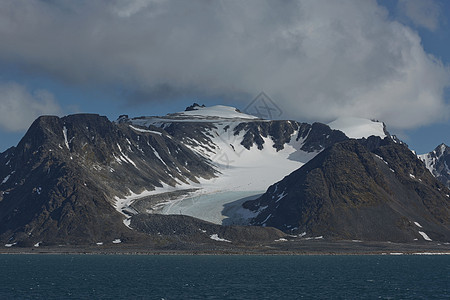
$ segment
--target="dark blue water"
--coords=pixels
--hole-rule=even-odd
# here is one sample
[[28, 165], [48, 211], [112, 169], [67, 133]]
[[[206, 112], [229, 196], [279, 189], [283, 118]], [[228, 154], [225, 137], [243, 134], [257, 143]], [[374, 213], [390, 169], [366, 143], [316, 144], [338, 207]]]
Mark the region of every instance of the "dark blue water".
[[80, 255], [0, 255], [0, 299], [78, 299], [82, 298], [113, 299], [450, 299], [450, 256], [152, 256]]

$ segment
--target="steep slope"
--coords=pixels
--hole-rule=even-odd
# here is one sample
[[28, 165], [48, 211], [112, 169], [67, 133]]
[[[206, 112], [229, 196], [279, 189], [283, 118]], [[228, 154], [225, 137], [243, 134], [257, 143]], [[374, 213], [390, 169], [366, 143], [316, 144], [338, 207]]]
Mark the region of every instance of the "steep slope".
[[[394, 175], [390, 168], [398, 172], [415, 164], [406, 145], [396, 144], [382, 126], [383, 132], [387, 137], [384, 141], [373, 137], [359, 141], [356, 146], [347, 146], [341, 149], [336, 145], [354, 145], [344, 133], [319, 123], [309, 124], [286, 120], [264, 120], [242, 113], [235, 108], [224, 106], [204, 107], [194, 104], [185, 111], [160, 117], [127, 118], [124, 114], [115, 123], [99, 115], [81, 114], [62, 118], [47, 116], [38, 118], [18, 145], [0, 154], [0, 241], [10, 244], [80, 244], [119, 241], [138, 241], [166, 230], [167, 224], [174, 220], [178, 229], [184, 226], [196, 234], [197, 227], [205, 223], [191, 218], [155, 215], [185, 214], [218, 224], [247, 224], [251, 217], [255, 225], [274, 226], [285, 231], [306, 232], [310, 235], [331, 233], [331, 237], [353, 236], [353, 231], [344, 234], [315, 221], [327, 219], [332, 212], [319, 210], [325, 203], [342, 201], [362, 209], [355, 212], [344, 205], [337, 205], [336, 212], [357, 214], [378, 203], [398, 202], [407, 194], [413, 206], [420, 200], [430, 214], [398, 213], [422, 225], [433, 239], [444, 236], [439, 226], [448, 222], [448, 210], [442, 209], [447, 203], [436, 197], [435, 190], [429, 186], [435, 184], [433, 176], [419, 178], [424, 186], [407, 184]], [[307, 204], [283, 204], [289, 195], [281, 193], [282, 189], [272, 187], [259, 199], [241, 206], [244, 201], [257, 198], [272, 184], [292, 172], [287, 178], [294, 178], [285, 188], [302, 195]], [[245, 228], [223, 229], [215, 225], [209, 228], [242, 242], [250, 232], [272, 239], [279, 237], [279, 232]], [[310, 190], [301, 192], [296, 187], [298, 169], [303, 166], [307, 169], [326, 162], [326, 168], [318, 174], [327, 179], [321, 180], [311, 175], [303, 175]], [[398, 147], [398, 158], [391, 152], [384, 154], [396, 167], [388, 167], [374, 153], [382, 157], [380, 150]], [[402, 230], [392, 238], [400, 240], [404, 237]], [[348, 230], [351, 217], [341, 225]], [[362, 124], [374, 125], [366, 120], [358, 120]], [[375, 123], [375, 128], [380, 134], [380, 123]], [[369, 238], [383, 238], [362, 233]], [[320, 190], [323, 186], [327, 186], [327, 193]], [[413, 180], [407, 172], [406, 180]], [[307, 219], [307, 227], [301, 227]], [[198, 237], [205, 238], [202, 231]]]
[[444, 144], [441, 144], [432, 151], [426, 154], [418, 155], [419, 159], [423, 161], [430, 172], [439, 180], [443, 183], [450, 189], [450, 147]]
[[17, 146], [0, 155], [0, 175], [2, 179], [0, 187], [0, 238], [9, 242], [36, 243], [79, 243], [109, 241], [119, 238], [124, 239], [136, 238], [136, 234], [122, 223], [123, 216], [117, 210], [121, 211], [113, 199], [167, 185], [173, 186], [179, 183], [198, 182], [199, 178], [208, 179], [214, 177], [216, 172], [207, 160], [200, 157], [182, 144], [171, 138], [164, 130], [158, 129], [151, 130], [111, 123], [107, 118], [96, 115], [81, 114], [62, 118], [46, 116], [37, 119]]
[[273, 185], [258, 199], [244, 203], [244, 207], [258, 213], [250, 224], [262, 226], [272, 226], [288, 232], [297, 233], [312, 237], [322, 236], [326, 238], [364, 240], [410, 242], [417, 240], [427, 240], [450, 241], [450, 191], [429, 173], [422, 162], [404, 145], [396, 143], [387, 138], [372, 137], [364, 140], [351, 140], [338, 143], [326, 149], [301, 168], [287, 176], [281, 181]]
[[[37, 119], [17, 146], [0, 154], [0, 241], [10, 244], [79, 244], [105, 242], [116, 240], [129, 241], [146, 238], [130, 228], [131, 217], [150, 212], [179, 213], [179, 207], [184, 205], [183, 200], [192, 196], [216, 194], [225, 191], [255, 191], [258, 195], [270, 184], [302, 165], [329, 145], [348, 138], [341, 132], [331, 130], [328, 126], [317, 123], [311, 125], [292, 121], [268, 121], [244, 114], [233, 108], [224, 106], [204, 107], [194, 105], [186, 111], [161, 117], [144, 117], [131, 119], [122, 115], [117, 122], [110, 122], [106, 117], [90, 114], [81, 114], [64, 117], [44, 116]], [[213, 205], [220, 217], [216, 223], [221, 224], [221, 205]], [[273, 168], [268, 176], [261, 177], [264, 171]], [[193, 208], [194, 217], [203, 207]], [[227, 199], [228, 203], [237, 199]]]
[[[243, 198], [262, 194], [270, 184], [281, 179], [287, 174], [300, 167], [325, 148], [337, 142], [348, 139], [342, 132], [330, 129], [327, 125], [317, 123], [309, 124], [286, 120], [263, 120], [244, 114], [233, 108], [222, 106], [207, 108], [193, 105], [185, 112], [181, 112], [161, 117], [145, 117], [133, 118], [121, 117], [118, 122], [132, 126], [156, 126], [168, 132], [174, 139], [179, 141], [203, 157], [208, 158], [220, 173], [214, 180], [203, 181], [198, 185], [181, 185], [174, 189], [159, 189], [160, 194], [171, 192], [178, 196], [178, 190], [197, 188], [196, 192], [177, 197], [168, 194], [165, 204], [153, 204], [155, 199], [154, 193], [145, 193], [122, 200], [131, 206], [138, 201], [140, 208], [144, 206], [147, 210], [167, 214], [185, 214], [220, 224], [227, 218], [227, 223], [244, 224], [246, 219], [246, 212], [240, 211], [234, 216], [226, 215], [222, 210], [226, 207], [228, 211], [238, 211]], [[146, 205], [141, 199], [148, 199]]]

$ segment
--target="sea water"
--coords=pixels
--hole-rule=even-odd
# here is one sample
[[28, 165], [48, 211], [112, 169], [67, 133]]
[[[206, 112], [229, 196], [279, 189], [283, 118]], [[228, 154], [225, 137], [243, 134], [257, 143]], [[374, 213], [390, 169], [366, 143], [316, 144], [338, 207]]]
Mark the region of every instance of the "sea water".
[[147, 255], [138, 256], [130, 255], [0, 255], [0, 299], [212, 299], [450, 299], [450, 256], [308, 256], [243, 256], [207, 255], [196, 256], [190, 255], [169, 256]]

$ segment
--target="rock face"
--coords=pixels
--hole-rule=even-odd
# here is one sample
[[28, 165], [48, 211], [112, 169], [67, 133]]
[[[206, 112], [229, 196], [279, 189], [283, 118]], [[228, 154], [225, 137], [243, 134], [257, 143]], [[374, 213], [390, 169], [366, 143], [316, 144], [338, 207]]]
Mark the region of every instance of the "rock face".
[[3, 240], [26, 243], [80, 243], [109, 241], [117, 238], [126, 239], [133, 238], [137, 235], [122, 223], [123, 216], [114, 208], [114, 197], [122, 197], [132, 192], [137, 193], [164, 185], [173, 185], [178, 182], [197, 182], [198, 178], [213, 178], [216, 172], [207, 160], [200, 157], [189, 149], [169, 136], [164, 130], [134, 127], [110, 122], [107, 118], [96, 115], [81, 114], [61, 118], [49, 116], [40, 117], [32, 125], [17, 147], [8, 150], [0, 155], [0, 176], [2, 180], [0, 187], [0, 235]]
[[[146, 191], [151, 191], [158, 187], [195, 184], [221, 175], [211, 159], [219, 150], [218, 140], [227, 146], [234, 142], [246, 149], [272, 148], [274, 154], [293, 140], [300, 141], [299, 146], [314, 154], [337, 141], [348, 139], [343, 133], [331, 130], [328, 126], [317, 123], [312, 125], [290, 121], [267, 121], [243, 114], [233, 108], [221, 107], [212, 111], [225, 112], [223, 117], [196, 115], [197, 109], [209, 109], [202, 106], [194, 106], [186, 112], [195, 115], [173, 114], [163, 117], [154, 117], [130, 119], [124, 114], [115, 122], [111, 122], [105, 117], [92, 114], [79, 114], [60, 118], [53, 116], [42, 116], [35, 121], [18, 145], [0, 154], [0, 241], [10, 244], [29, 245], [40, 244], [79, 244], [109, 242], [118, 239], [122, 241], [135, 241], [146, 237], [138, 230], [131, 230], [129, 216], [145, 212], [149, 204], [144, 200], [134, 201], [133, 206], [119, 207], [119, 199]], [[224, 123], [229, 124], [222, 130], [226, 133], [218, 137], [217, 132]], [[123, 222], [125, 218], [129, 219], [127, 224]], [[248, 232], [240, 228], [238, 232]], [[144, 208], [136, 211], [137, 206]]]
[[[245, 114], [234, 108], [221, 106], [208, 107], [193, 105], [185, 111], [161, 117], [130, 118], [123, 114], [115, 123], [95, 114], [81, 114], [64, 117], [42, 116], [35, 121], [18, 145], [0, 154], [0, 242], [7, 244], [30, 245], [73, 245], [120, 242], [161, 241], [161, 234], [169, 239], [202, 243], [235, 243], [247, 246], [278, 240], [288, 232], [313, 237], [322, 236], [339, 239], [359, 239], [380, 241], [449, 240], [449, 190], [429, 173], [424, 164], [403, 144], [397, 142], [382, 130], [384, 140], [373, 136], [367, 139], [351, 140], [342, 132], [319, 123], [310, 124], [291, 121], [264, 120]], [[256, 215], [251, 222], [261, 227], [230, 226], [226, 227], [185, 216], [148, 214], [161, 211], [154, 208], [163, 202], [184, 197], [200, 190], [212, 193], [219, 191], [261, 191], [293, 170], [294, 172], [270, 187], [261, 198], [243, 204]], [[433, 167], [438, 165], [449, 166], [443, 151], [434, 160]], [[248, 220], [250, 212], [241, 207], [234, 209]]]
[[417, 156], [424, 162], [426, 166], [435, 177], [443, 183], [450, 189], [450, 147], [444, 144], [442, 144], [437, 147], [431, 152], [421, 155]]
[[304, 166], [268, 188], [267, 192], [258, 199], [244, 203], [244, 207], [258, 213], [250, 223], [259, 226], [272, 226], [287, 232], [302, 234], [311, 237], [323, 236], [329, 238], [363, 240], [409, 242], [416, 240], [427, 240], [450, 241], [450, 191], [430, 174], [424, 165], [405, 145], [396, 143], [390, 138], [369, 137], [369, 139], [351, 140], [338, 143], [324, 150]]

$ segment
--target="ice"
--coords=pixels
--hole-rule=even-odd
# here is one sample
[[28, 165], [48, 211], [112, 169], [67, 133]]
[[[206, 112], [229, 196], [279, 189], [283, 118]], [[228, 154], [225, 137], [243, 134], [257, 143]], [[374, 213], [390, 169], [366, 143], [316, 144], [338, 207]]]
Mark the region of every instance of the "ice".
[[120, 239], [116, 239], [111, 242], [114, 244], [120, 244], [121, 242], [121, 240]]
[[273, 241], [278, 242], [284, 242], [288, 241], [288, 240], [284, 238], [281, 238]]
[[[188, 195], [184, 195], [177, 199], [164, 202], [154, 207], [153, 211], [164, 214], [179, 214], [188, 215], [219, 224], [244, 224], [258, 213], [242, 208], [243, 199], [252, 197], [255, 199], [264, 192], [272, 184], [283, 179], [287, 175], [301, 167], [321, 151], [309, 153], [299, 150], [304, 143], [304, 139], [296, 140], [299, 131], [292, 133], [290, 143], [284, 145], [284, 149], [278, 151], [273, 147], [274, 143], [270, 137], [263, 137], [264, 142], [262, 151], [255, 144], [248, 150], [240, 144], [246, 132], [242, 131], [238, 135], [234, 135], [233, 129], [242, 122], [253, 121], [256, 117], [236, 112], [234, 108], [218, 106], [210, 108], [167, 116], [167, 119], [153, 117], [132, 119], [132, 124], [138, 126], [147, 126], [151, 124], [163, 126], [164, 122], [186, 122], [195, 121], [202, 117], [204, 121], [213, 122], [215, 127], [205, 132], [212, 139], [212, 144], [199, 146], [189, 145], [189, 140], [185, 139], [185, 145], [201, 156], [208, 158], [217, 170], [218, 177], [211, 179], [196, 178], [200, 183], [181, 184], [171, 187], [157, 188], [153, 191], [145, 191], [139, 195], [132, 193], [124, 199], [115, 198], [115, 208], [126, 215], [125, 210], [134, 200], [150, 195], [172, 191], [195, 188], [197, 191]], [[118, 146], [121, 156], [115, 158], [119, 163], [126, 160], [119, 145]], [[157, 151], [153, 149], [155, 156], [164, 164], [166, 164]]]
[[35, 244], [34, 243], [34, 247], [39, 247], [42, 242], [39, 242]]
[[272, 215], [273, 214], [269, 214], [264, 221], [263, 220], [261, 224], [264, 226], [265, 224]]
[[1, 184], [2, 184], [6, 183], [9, 179], [11, 175], [12, 174], [10, 174], [6, 176], [3, 180]]
[[[130, 216], [125, 211], [129, 212], [133, 209], [129, 206], [136, 200], [145, 197], [149, 196], [163, 193], [172, 192], [183, 189], [190, 189], [194, 188], [196, 184], [193, 183], [189, 184], [184, 183], [176, 186], [172, 186], [162, 183], [162, 187], [157, 187], [153, 190], [149, 191], [145, 190], [140, 193], [135, 193], [129, 189], [129, 195], [123, 198], [118, 197], [114, 197], [114, 206], [117, 211], [121, 213], [127, 217]], [[133, 212], [136, 213], [138, 212]]]
[[304, 239], [307, 240], [311, 240], [316, 239], [314, 240], [323, 239], [323, 236], [318, 236], [316, 237], [309, 237]]
[[123, 224], [127, 227], [131, 229], [132, 229], [130, 226], [131, 222], [131, 218], [126, 218], [128, 219], [123, 220]]
[[42, 189], [43, 188], [40, 187], [36, 188], [36, 192], [39, 196], [41, 194], [42, 190]]
[[242, 119], [258, 119], [258, 117], [239, 112], [234, 107], [219, 105], [208, 107], [197, 107], [196, 110], [181, 112], [177, 114], [196, 118], [201, 117], [201, 118], [208, 117], [213, 117], [227, 119], [239, 118]]
[[413, 174], [409, 174], [410, 178], [415, 179], [415, 176]]
[[97, 242], [96, 245], [99, 246], [103, 245], [103, 242]]
[[148, 130], [140, 128], [135, 127], [131, 125], [130, 126], [131, 128], [136, 131], [145, 133], [149, 133], [156, 134], [162, 136], [162, 133], [157, 131]]
[[153, 152], [158, 159], [168, 168], [167, 164], [165, 162], [161, 157], [157, 151], [150, 145], [149, 145], [153, 151]]
[[118, 147], [121, 155], [117, 158], [113, 153], [113, 155], [116, 161], [120, 164], [122, 163], [119, 161], [123, 161], [123, 162], [132, 164], [136, 169], [137, 167], [136, 163], [129, 158], [126, 154], [124, 154], [119, 144], [118, 143], [116, 144]]
[[9, 248], [17, 244], [18, 243], [7, 243], [9, 244], [5, 244], [4, 246]]
[[383, 138], [387, 137], [384, 131], [384, 125], [382, 122], [378, 122], [372, 121], [368, 119], [352, 117], [345, 118], [340, 118], [328, 124], [330, 128], [339, 130], [343, 132], [350, 138], [357, 138], [355, 139], [363, 138], [367, 138], [370, 136], [378, 136]]
[[274, 202], [278, 202], [284, 198], [287, 194], [284, 190], [278, 197], [278, 199]]
[[218, 234], [212, 234], [211, 236], [210, 234], [210, 239], [223, 242], [232, 242], [230, 241], [219, 237]]
[[217, 106], [207, 107], [200, 107], [196, 110], [190, 111], [186, 111], [170, 114], [164, 117], [144, 117], [134, 118], [130, 120], [133, 125], [147, 127], [151, 125], [159, 127], [163, 127], [169, 123], [174, 122], [209, 122], [231, 121], [248, 122], [254, 120], [261, 120], [258, 117], [239, 112], [233, 107], [218, 105]]
[[254, 217], [255, 213], [245, 209], [240, 205], [246, 200], [255, 199], [262, 194], [263, 191], [230, 191], [218, 193], [214, 193], [206, 194], [200, 191], [191, 193], [191, 196], [171, 201], [165, 204], [158, 213], [167, 214], [180, 214], [194, 217], [217, 224], [223, 224], [224, 222], [228, 224], [245, 224], [247, 220]]
[[414, 222], [415, 225], [421, 228], [423, 227], [417, 222]]
[[67, 129], [64, 125], [63, 130], [63, 132], [65, 143], [66, 146], [69, 151], [70, 151], [69, 142], [68, 143], [67, 133]]
[[425, 232], [419, 231], [419, 233], [424, 239], [428, 241], [432, 241], [431, 237], [430, 239], [429, 237]]
[[389, 164], [380, 156], [376, 154], [374, 154], [375, 156], [376, 157], [382, 161], [387, 165]]

